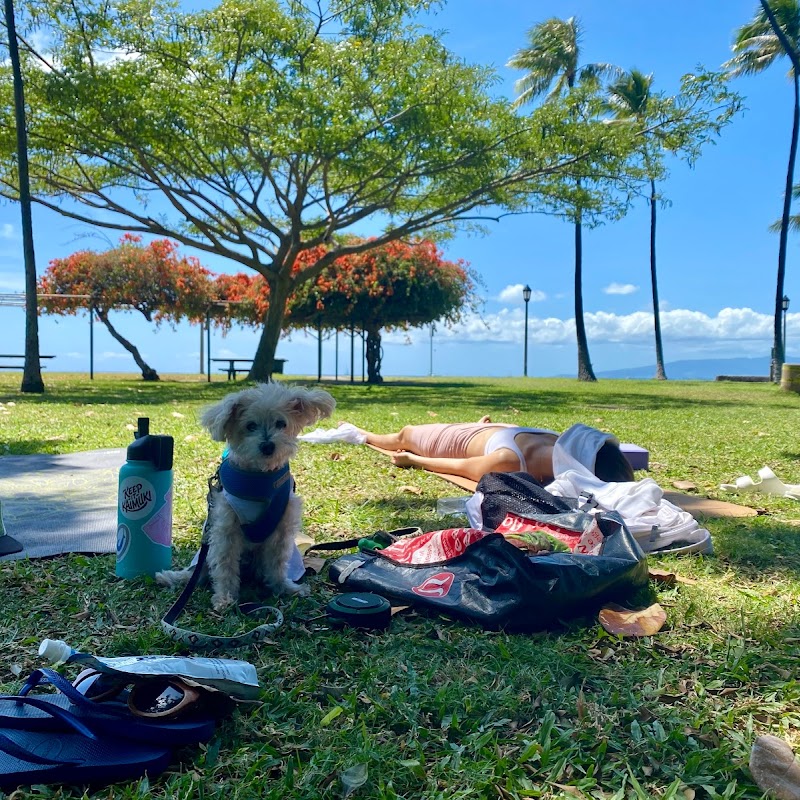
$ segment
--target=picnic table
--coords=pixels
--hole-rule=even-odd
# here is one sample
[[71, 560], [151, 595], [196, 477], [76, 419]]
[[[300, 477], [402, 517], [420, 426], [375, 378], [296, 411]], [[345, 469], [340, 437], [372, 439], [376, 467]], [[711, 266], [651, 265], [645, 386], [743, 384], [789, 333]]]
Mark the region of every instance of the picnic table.
[[[0, 359], [6, 359], [19, 360], [20, 363], [16, 364], [0, 364], [0, 369], [10, 369], [19, 370], [23, 369], [24, 363], [25, 355], [7, 354], [0, 354]], [[40, 353], [39, 359], [51, 359], [55, 357], [54, 355], [41, 355]]]
[[[212, 358], [211, 361], [225, 363], [228, 367], [220, 367], [219, 370], [227, 373], [228, 380], [236, 380], [236, 376], [238, 372], [247, 372], [255, 359], [235, 358]], [[282, 374], [284, 365], [287, 359], [276, 359], [273, 360], [273, 372], [277, 374]]]

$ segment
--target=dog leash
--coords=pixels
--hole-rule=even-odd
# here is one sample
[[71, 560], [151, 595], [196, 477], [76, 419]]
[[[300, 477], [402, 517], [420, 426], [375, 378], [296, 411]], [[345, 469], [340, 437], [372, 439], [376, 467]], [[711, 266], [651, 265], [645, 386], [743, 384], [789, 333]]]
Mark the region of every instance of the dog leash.
[[345, 540], [314, 544], [306, 549], [305, 554], [314, 551], [339, 551], [357, 547], [363, 550], [377, 550], [382, 549], [394, 543], [401, 538], [422, 534], [422, 528], [411, 526], [390, 531], [379, 530], [367, 537], [362, 537]]
[[219, 469], [208, 481], [208, 490], [207, 501], [209, 512], [203, 525], [201, 546], [192, 575], [180, 595], [161, 620], [160, 625], [170, 639], [192, 648], [232, 649], [258, 643], [272, 634], [282, 625], [284, 620], [282, 612], [274, 607], [257, 603], [243, 603], [238, 606], [240, 613], [250, 617], [265, 613], [272, 613], [276, 621], [263, 624], [247, 632], [233, 636], [216, 636], [184, 629], [174, 624], [184, 609], [199, 581], [206, 561], [209, 547], [207, 534], [210, 512], [216, 496], [222, 489], [219, 477]]

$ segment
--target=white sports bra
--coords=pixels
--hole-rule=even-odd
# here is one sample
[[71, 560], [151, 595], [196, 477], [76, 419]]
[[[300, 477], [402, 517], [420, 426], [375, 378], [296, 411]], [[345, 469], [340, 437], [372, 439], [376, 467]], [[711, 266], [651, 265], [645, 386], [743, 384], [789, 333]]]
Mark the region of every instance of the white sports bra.
[[520, 427], [510, 425], [495, 432], [486, 443], [485, 447], [484, 456], [499, 449], [510, 449], [516, 454], [520, 462], [520, 470], [525, 471], [527, 467], [524, 457], [520, 449], [517, 445], [515, 439], [518, 434], [525, 433], [540, 434], [544, 433], [548, 434], [559, 435], [554, 431], [547, 429]]

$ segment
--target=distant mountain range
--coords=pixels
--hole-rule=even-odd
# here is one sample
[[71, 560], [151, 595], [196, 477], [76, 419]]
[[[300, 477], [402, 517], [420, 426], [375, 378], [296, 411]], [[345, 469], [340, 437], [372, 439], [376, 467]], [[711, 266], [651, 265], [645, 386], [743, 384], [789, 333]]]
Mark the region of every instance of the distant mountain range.
[[[713, 380], [719, 375], [744, 376], [769, 376], [770, 360], [766, 357], [750, 358], [708, 359], [675, 361], [664, 364], [668, 379], [683, 380]], [[595, 372], [598, 378], [637, 379], [654, 378], [656, 371], [656, 365], [633, 367], [616, 370]], [[792, 355], [786, 359], [790, 363], [800, 363], [800, 357]]]

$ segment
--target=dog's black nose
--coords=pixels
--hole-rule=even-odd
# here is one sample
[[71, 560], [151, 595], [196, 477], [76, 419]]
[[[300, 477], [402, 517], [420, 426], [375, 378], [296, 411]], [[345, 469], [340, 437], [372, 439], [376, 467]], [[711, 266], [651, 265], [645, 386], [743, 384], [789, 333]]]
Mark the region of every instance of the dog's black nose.
[[275, 451], [275, 447], [274, 443], [266, 441], [268, 442], [262, 442], [259, 447], [261, 453], [265, 456], [271, 456]]

